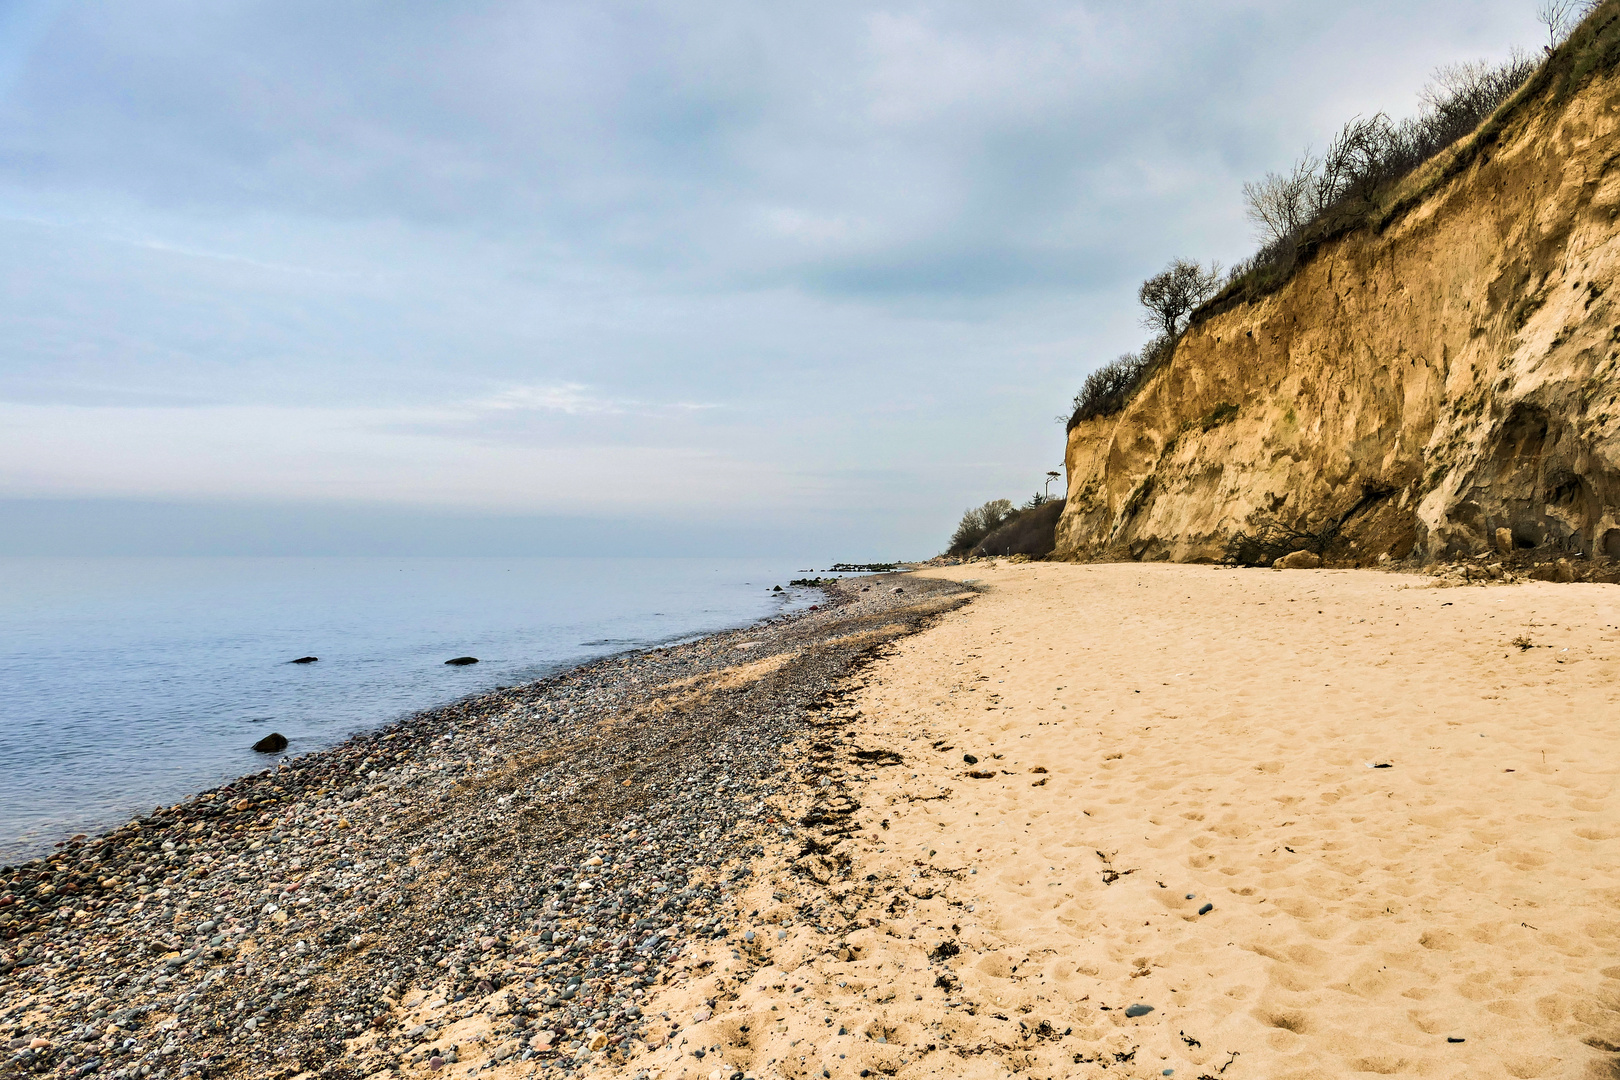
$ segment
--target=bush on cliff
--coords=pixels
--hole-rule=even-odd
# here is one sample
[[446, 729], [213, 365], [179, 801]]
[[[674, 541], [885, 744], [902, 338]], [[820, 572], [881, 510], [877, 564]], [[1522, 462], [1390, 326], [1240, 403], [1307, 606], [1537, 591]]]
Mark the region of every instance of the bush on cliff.
[[998, 499], [986, 502], [981, 507], [966, 510], [952, 537], [946, 554], [955, 555], [966, 555], [983, 539], [1019, 513], [1008, 499]]
[[[1331, 238], [1364, 226], [1379, 229], [1420, 198], [1424, 190], [1461, 170], [1497, 137], [1506, 118], [1542, 93], [1565, 95], [1584, 77], [1620, 63], [1620, 5], [1611, 0], [1568, 0], [1543, 6], [1541, 17], [1550, 34], [1545, 60], [1515, 50], [1505, 62], [1478, 61], [1441, 66], [1421, 93], [1418, 115], [1396, 122], [1383, 113], [1347, 122], [1319, 159], [1308, 151], [1287, 171], [1244, 186], [1244, 199], [1262, 247], [1252, 258], [1234, 267], [1225, 286], [1194, 317], [1194, 321], [1236, 304], [1258, 299], [1286, 283], [1301, 260]], [[1427, 163], [1445, 159], [1416, 189], [1400, 184]]]
[[[1137, 354], [1126, 354], [1093, 372], [1076, 396], [1066, 427], [1121, 411], [1172, 349], [1184, 327], [1236, 305], [1257, 300], [1285, 285], [1301, 262], [1327, 241], [1364, 226], [1381, 229], [1419, 198], [1424, 188], [1455, 174], [1496, 138], [1504, 119], [1539, 94], [1567, 95], [1582, 79], [1620, 64], [1620, 1], [1606, 0], [1547, 0], [1538, 16], [1550, 33], [1545, 61], [1515, 50], [1504, 62], [1477, 61], [1441, 66], [1420, 93], [1418, 114], [1397, 122], [1384, 113], [1350, 119], [1335, 135], [1319, 158], [1308, 150], [1287, 170], [1244, 185], [1243, 198], [1261, 248], [1253, 256], [1234, 266], [1221, 283], [1197, 263], [1180, 260], [1142, 285], [1138, 296], [1148, 310], [1145, 322], [1164, 334]], [[1416, 189], [1402, 182], [1453, 147], [1458, 149]]]
[[1055, 546], [1055, 528], [1065, 505], [1062, 500], [1052, 499], [1018, 512], [1016, 516], [988, 535], [973, 548], [972, 554], [1004, 556], [1021, 554], [1033, 557], [1043, 557], [1051, 553]]
[[1217, 291], [1221, 283], [1220, 263], [1212, 263], [1207, 269], [1200, 263], [1177, 258], [1166, 269], [1144, 281], [1139, 288], [1138, 298], [1145, 310], [1143, 327], [1158, 333], [1160, 340], [1177, 338], [1185, 328], [1193, 311]]
[[1067, 422], [1067, 431], [1082, 422], [1121, 411], [1154, 368], [1172, 352], [1174, 341], [1167, 336], [1159, 336], [1137, 353], [1127, 353], [1102, 366], [1088, 376], [1073, 401], [1073, 408]]

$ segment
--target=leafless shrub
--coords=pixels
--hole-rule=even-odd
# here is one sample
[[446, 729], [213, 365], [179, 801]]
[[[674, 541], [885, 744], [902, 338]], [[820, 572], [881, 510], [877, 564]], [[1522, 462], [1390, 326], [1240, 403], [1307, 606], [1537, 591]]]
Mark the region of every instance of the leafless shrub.
[[1317, 171], [1321, 163], [1307, 151], [1286, 174], [1268, 173], [1262, 181], [1245, 183], [1243, 190], [1247, 216], [1257, 228], [1263, 243], [1269, 245], [1290, 241], [1310, 221], [1316, 210]]
[[973, 549], [973, 554], [1003, 556], [1021, 554], [1037, 557], [1048, 556], [1055, 546], [1055, 529], [1064, 507], [1060, 500], [1050, 500], [1035, 506], [1027, 506], [979, 542]]
[[1465, 134], [1507, 100], [1536, 68], [1536, 61], [1517, 49], [1506, 62], [1497, 65], [1483, 59], [1438, 67], [1419, 96], [1424, 112], [1433, 118], [1430, 126], [1457, 129], [1448, 142]]
[[1250, 519], [1252, 531], [1238, 531], [1229, 538], [1224, 553], [1227, 562], [1243, 566], [1269, 566], [1277, 559], [1298, 550], [1308, 550], [1320, 556], [1326, 554], [1330, 545], [1339, 537], [1348, 522], [1390, 495], [1395, 489], [1387, 484], [1373, 480], [1362, 482], [1360, 498], [1342, 513], [1313, 528], [1304, 522], [1290, 523], [1271, 515], [1258, 514]]
[[1331, 522], [1316, 531], [1296, 526], [1271, 517], [1263, 517], [1254, 523], [1253, 531], [1239, 531], [1230, 537], [1225, 548], [1225, 561], [1242, 566], [1270, 566], [1275, 560], [1298, 550], [1307, 550], [1320, 555], [1339, 531], [1338, 522]]
[[1069, 429], [1084, 421], [1119, 412], [1152, 370], [1168, 353], [1173, 346], [1173, 340], [1162, 336], [1153, 340], [1138, 353], [1126, 353], [1091, 373], [1074, 399], [1074, 406], [1067, 425]]
[[1397, 129], [1386, 114], [1379, 113], [1369, 118], [1356, 117], [1345, 124], [1331, 142], [1323, 156], [1322, 173], [1315, 191], [1318, 215], [1325, 214], [1348, 200], [1365, 200], [1383, 183], [1392, 177], [1400, 143]]

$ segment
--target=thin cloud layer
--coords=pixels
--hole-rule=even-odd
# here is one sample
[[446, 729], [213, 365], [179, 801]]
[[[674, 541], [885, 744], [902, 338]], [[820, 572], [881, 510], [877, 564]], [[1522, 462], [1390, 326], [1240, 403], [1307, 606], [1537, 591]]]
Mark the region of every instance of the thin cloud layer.
[[[1053, 417], [1089, 369], [1135, 342], [1134, 283], [1174, 256], [1237, 258], [1249, 249], [1238, 190], [1356, 112], [1410, 109], [1429, 69], [1535, 39], [1530, 0], [1325, 6], [1270, 3], [743, 4], [154, 2], [18, 3], [5, 9], [0, 55], [0, 399], [9, 415], [0, 496], [223, 498], [470, 506], [543, 515], [583, 512], [614, 492], [774, 521], [791, 538], [800, 514], [906, 515], [915, 554], [937, 547], [963, 504], [1031, 491], [1063, 455]], [[660, 457], [656, 487], [634, 479], [636, 453]], [[546, 482], [513, 486], [512, 470], [543, 472]]]

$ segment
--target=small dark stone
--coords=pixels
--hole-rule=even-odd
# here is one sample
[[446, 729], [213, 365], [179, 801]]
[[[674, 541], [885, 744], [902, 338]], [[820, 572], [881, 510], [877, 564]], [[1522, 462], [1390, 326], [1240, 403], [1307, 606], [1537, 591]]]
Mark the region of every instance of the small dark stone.
[[1154, 1011], [1154, 1007], [1146, 1004], [1133, 1004], [1125, 1009], [1125, 1015], [1130, 1018], [1140, 1017], [1148, 1014]]
[[309, 664], [317, 662], [319, 658], [315, 656], [304, 656], [293, 660], [289, 662], [295, 664]]
[[975, 756], [971, 754], [964, 754], [963, 759], [966, 764], [977, 764], [979, 759]]
[[1461, 1037], [1448, 1037], [1446, 1042], [1453, 1044], [1459, 1044], [1465, 1042], [1465, 1039]]
[[1198, 915], [1203, 915], [1208, 913], [1213, 910], [1213, 903], [1207, 903], [1198, 910]]
[[286, 737], [278, 733], [271, 733], [254, 744], [252, 748], [255, 752], [268, 753], [276, 753], [286, 748], [290, 742]]
[[478, 658], [469, 656], [461, 656], [445, 661], [445, 664], [451, 666], [466, 666], [479, 663]]

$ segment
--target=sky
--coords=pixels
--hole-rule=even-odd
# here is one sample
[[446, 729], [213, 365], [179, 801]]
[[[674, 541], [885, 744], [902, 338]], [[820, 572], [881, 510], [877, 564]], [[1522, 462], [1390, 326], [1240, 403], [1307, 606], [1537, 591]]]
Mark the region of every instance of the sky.
[[1141, 343], [1135, 286], [1175, 257], [1237, 261], [1254, 248], [1240, 189], [1361, 113], [1410, 114], [1433, 68], [1537, 43], [1533, 1], [1176, 2], [694, 3], [147, 0], [0, 0], [0, 553], [812, 554], [843, 558], [927, 557], [942, 548], [963, 509], [995, 497], [1027, 499], [1062, 462], [1067, 405], [1088, 371]]

